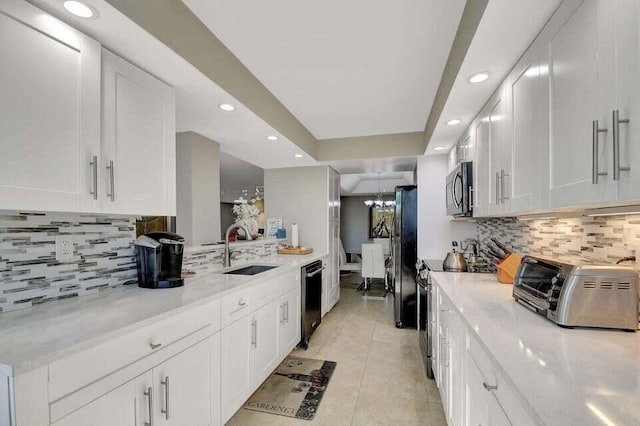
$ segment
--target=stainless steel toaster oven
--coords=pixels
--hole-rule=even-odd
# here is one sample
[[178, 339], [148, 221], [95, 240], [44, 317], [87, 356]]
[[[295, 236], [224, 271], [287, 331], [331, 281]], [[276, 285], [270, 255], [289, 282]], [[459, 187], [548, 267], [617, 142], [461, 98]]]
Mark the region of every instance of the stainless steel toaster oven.
[[638, 274], [633, 268], [614, 265], [605, 265], [601, 266], [572, 264], [530, 256], [524, 256], [514, 279], [513, 296], [518, 302], [563, 327], [588, 327], [611, 328], [636, 331], [638, 327]]

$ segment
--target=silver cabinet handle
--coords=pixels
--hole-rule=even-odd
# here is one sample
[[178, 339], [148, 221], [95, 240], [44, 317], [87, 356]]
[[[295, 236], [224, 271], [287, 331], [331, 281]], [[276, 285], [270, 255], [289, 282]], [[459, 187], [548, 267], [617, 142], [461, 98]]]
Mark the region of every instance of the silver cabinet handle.
[[149, 345], [152, 350], [154, 350], [162, 346], [162, 343], [159, 343], [155, 344], [153, 342], [149, 343]]
[[288, 301], [286, 301], [285, 304], [285, 320], [288, 324], [289, 318], [289, 308]]
[[469, 190], [471, 199], [470, 206], [473, 210], [474, 207], [476, 207], [475, 202], [475, 196], [476, 190], [472, 185]]
[[498, 386], [496, 385], [489, 385], [485, 382], [483, 382], [483, 387], [488, 391], [497, 390], [498, 388]]
[[169, 376], [166, 376], [165, 379], [160, 382], [164, 387], [165, 391], [165, 409], [161, 409], [161, 413], [165, 414], [165, 419], [168, 420], [170, 419], [170, 415], [169, 411], [170, 403]]
[[93, 155], [91, 160], [89, 164], [91, 165], [92, 169], [92, 191], [90, 191], [90, 195], [92, 195], [94, 200], [97, 200], [98, 196], [98, 159], [96, 155]]
[[114, 161], [110, 160], [106, 168], [109, 172], [109, 184], [110, 192], [107, 193], [107, 197], [109, 197], [113, 203], [115, 200], [115, 187], [114, 166]]
[[243, 307], [247, 305], [247, 302], [241, 299], [239, 299], [238, 304], [239, 306]]
[[613, 180], [620, 180], [620, 171], [628, 171], [632, 168], [628, 167], [620, 167], [620, 140], [619, 127], [621, 123], [629, 123], [631, 119], [619, 119], [619, 110], [613, 110], [613, 119], [612, 123], [613, 133]]
[[310, 273], [307, 273], [306, 276], [308, 278], [312, 277], [320, 273], [327, 268], [323, 266], [322, 268], [319, 268]]
[[599, 133], [603, 133], [609, 130], [605, 128], [599, 128], [599, 121], [595, 119], [592, 123], [592, 148], [593, 152], [592, 157], [592, 184], [598, 184], [598, 176], [605, 176], [609, 173], [599, 171]]
[[505, 173], [505, 169], [501, 169], [500, 175], [501, 185], [501, 203], [503, 203], [510, 198], [505, 195], [506, 192], [505, 177], [509, 177], [510, 175]]
[[495, 198], [495, 203], [496, 205], [500, 204], [500, 197], [499, 193], [500, 189], [500, 184], [499, 182], [500, 176], [499, 172], [496, 172], [496, 178], [495, 193], [496, 191]]
[[283, 302], [280, 306], [281, 312], [280, 322], [283, 326], [285, 322], [285, 305]]
[[154, 416], [153, 411], [154, 413], [153, 398], [153, 391], [152, 387], [148, 387], [146, 392], [144, 392], [144, 394], [148, 399], [149, 421], [144, 423], [144, 426], [153, 426], [154, 422]]
[[252, 332], [251, 343], [256, 349], [257, 347], [257, 322], [256, 320], [252, 320]]

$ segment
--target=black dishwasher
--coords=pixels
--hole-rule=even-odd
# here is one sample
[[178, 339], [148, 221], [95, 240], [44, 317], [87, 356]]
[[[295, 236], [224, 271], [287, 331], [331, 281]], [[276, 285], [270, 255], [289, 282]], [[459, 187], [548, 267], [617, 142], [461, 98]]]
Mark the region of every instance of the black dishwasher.
[[323, 276], [322, 272], [324, 268], [320, 259], [301, 268], [301, 338], [300, 347], [307, 349], [310, 337], [321, 322], [322, 292]]

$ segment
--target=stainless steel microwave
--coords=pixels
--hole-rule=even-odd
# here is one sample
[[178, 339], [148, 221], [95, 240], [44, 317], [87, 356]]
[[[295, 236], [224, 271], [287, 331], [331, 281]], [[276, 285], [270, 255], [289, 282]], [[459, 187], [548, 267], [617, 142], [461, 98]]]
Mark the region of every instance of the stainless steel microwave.
[[462, 162], [450, 173], [446, 176], [446, 209], [447, 215], [458, 217], [472, 216], [473, 212], [472, 201], [472, 187], [473, 183], [472, 162]]

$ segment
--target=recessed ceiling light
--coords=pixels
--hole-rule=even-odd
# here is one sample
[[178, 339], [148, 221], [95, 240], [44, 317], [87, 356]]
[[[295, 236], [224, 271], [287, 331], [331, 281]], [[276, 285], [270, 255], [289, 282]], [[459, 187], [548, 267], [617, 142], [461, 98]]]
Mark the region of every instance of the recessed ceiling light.
[[69, 12], [74, 15], [83, 18], [92, 18], [96, 13], [94, 9], [88, 5], [82, 2], [74, 0], [68, 0], [63, 3], [64, 8]]
[[434, 149], [434, 150], [439, 151], [439, 150], [443, 150], [445, 148], [442, 146], [436, 146]]
[[274, 135], [270, 135], [266, 137], [267, 140], [272, 141], [277, 141], [278, 139], [278, 137]]
[[472, 75], [468, 78], [468, 82], [473, 83], [479, 83], [484, 81], [488, 79], [489, 77], [489, 73], [487, 72], [480, 72]]
[[460, 120], [458, 119], [451, 119], [453, 120], [449, 120], [446, 124], [450, 126], [454, 126], [460, 123]]
[[236, 110], [234, 109], [236, 108], [232, 105], [227, 103], [222, 103], [224, 104], [219, 104], [219, 108], [223, 110], [228, 112]]
[[297, 158], [303, 158], [303, 155], [301, 154], [295, 154], [294, 157]]

